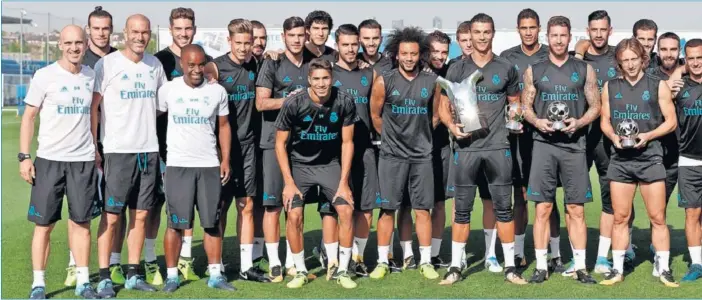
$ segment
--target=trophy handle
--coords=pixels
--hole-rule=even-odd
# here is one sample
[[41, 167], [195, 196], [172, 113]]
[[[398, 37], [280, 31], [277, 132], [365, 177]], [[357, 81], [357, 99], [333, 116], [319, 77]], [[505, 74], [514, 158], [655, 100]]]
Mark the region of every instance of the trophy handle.
[[449, 99], [453, 99], [454, 95], [452, 91], [454, 83], [440, 76], [436, 77], [436, 81], [439, 85], [443, 89], [447, 92]]
[[482, 73], [480, 70], [476, 70], [468, 77], [461, 83], [464, 84], [470, 84], [474, 87], [477, 83], [482, 77]]

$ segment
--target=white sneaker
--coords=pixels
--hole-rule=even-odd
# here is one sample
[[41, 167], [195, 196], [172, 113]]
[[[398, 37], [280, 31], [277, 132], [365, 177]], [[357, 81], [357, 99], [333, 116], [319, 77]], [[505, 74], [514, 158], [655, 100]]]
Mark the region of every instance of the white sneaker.
[[572, 277], [575, 272], [575, 270], [574, 261], [572, 260], [565, 266], [567, 266], [566, 269], [561, 275], [565, 277]]
[[500, 265], [496, 257], [490, 257], [485, 260], [485, 267], [489, 272], [496, 273], [500, 273], [504, 270], [503, 269]]

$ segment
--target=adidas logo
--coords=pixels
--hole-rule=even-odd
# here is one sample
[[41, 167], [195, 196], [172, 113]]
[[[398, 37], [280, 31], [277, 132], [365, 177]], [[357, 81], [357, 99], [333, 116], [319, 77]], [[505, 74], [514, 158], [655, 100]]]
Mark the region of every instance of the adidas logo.
[[309, 115], [308, 115], [302, 120], [305, 122], [310, 122], [312, 121], [312, 117]]
[[61, 90], [59, 91], [63, 92], [67, 92], [68, 90], [66, 86], [63, 86]]
[[334, 84], [335, 88], [336, 87], [342, 86], [342, 83], [338, 80], [336, 80], [336, 82]]
[[289, 76], [286, 76], [282, 81], [285, 83], [287, 83], [292, 81]]
[[393, 96], [399, 96], [400, 94], [398, 90], [393, 90], [391, 94]]
[[548, 77], [547, 76], [543, 76], [541, 80], [541, 82], [548, 82], [550, 81]]
[[683, 98], [689, 98], [690, 96], [689, 91], [685, 91], [685, 92], [682, 97]]
[[228, 83], [232, 83], [233, 82], [233, 78], [230, 76], [229, 75], [226, 79], [227, 84]]
[[174, 70], [171, 72], [171, 76], [174, 77], [182, 75], [176, 70]]
[[622, 99], [623, 98], [621, 94], [622, 93], [618, 93], [615, 95], [615, 99]]
[[129, 79], [127, 74], [124, 74], [121, 79], [124, 80], [128, 80]]

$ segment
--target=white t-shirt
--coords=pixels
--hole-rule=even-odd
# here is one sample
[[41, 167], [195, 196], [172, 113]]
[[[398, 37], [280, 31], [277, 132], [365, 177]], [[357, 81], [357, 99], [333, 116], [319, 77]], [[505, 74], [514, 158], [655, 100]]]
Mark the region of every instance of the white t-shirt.
[[155, 152], [159, 151], [156, 128], [157, 91], [166, 81], [162, 65], [158, 59], [150, 54], [145, 54], [140, 62], [135, 63], [124, 56], [121, 51], [116, 51], [101, 58], [95, 65], [95, 85], [94, 92], [102, 95], [101, 135], [104, 153], [136, 153]]
[[90, 119], [93, 85], [95, 74], [89, 67], [83, 65], [79, 74], [74, 74], [65, 69], [56, 62], [36, 71], [24, 100], [28, 104], [40, 108], [39, 116], [40, 122], [38, 136], [38, 143], [37, 156], [48, 160], [73, 162], [78, 161], [95, 161], [95, 148], [92, 137]]
[[158, 111], [168, 112], [168, 122], [166, 142], [167, 146], [167, 165], [179, 167], [216, 167], [220, 165], [216, 147], [215, 124], [218, 116], [225, 116], [229, 115], [227, 92], [220, 84], [209, 84], [205, 82], [197, 88], [192, 88], [185, 83], [183, 77], [179, 77], [163, 85], [158, 92], [159, 106]]

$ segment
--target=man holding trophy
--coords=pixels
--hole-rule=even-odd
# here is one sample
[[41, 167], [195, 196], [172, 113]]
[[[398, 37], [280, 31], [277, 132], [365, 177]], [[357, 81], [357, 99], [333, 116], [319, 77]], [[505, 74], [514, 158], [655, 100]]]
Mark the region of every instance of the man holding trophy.
[[593, 202], [588, 171], [586, 165], [586, 143], [587, 126], [599, 117], [600, 101], [595, 70], [585, 62], [570, 58], [567, 51], [571, 36], [571, 26], [568, 18], [556, 15], [547, 22], [547, 36], [549, 44], [549, 59], [537, 63], [529, 67], [524, 75], [524, 87], [522, 98], [525, 110], [525, 119], [535, 127], [532, 165], [527, 192], [528, 199], [536, 202], [536, 215], [533, 230], [537, 265], [530, 282], [540, 283], [548, 279], [547, 248], [549, 241], [549, 217], [555, 201], [557, 184], [559, 177], [565, 190], [566, 215], [570, 240], [573, 248], [575, 271], [572, 276], [580, 282], [588, 284], [597, 283], [586, 271], [585, 259], [587, 239], [587, 229], [584, 217], [584, 203]]
[[606, 82], [602, 91], [602, 111], [601, 126], [603, 133], [613, 142], [613, 152], [606, 176], [610, 181], [610, 188], [614, 213], [614, 224], [612, 238], [613, 269], [600, 284], [612, 285], [623, 281], [623, 267], [626, 250], [629, 242], [628, 225], [637, 185], [639, 186], [652, 226], [652, 239], [656, 254], [657, 262], [654, 266], [657, 270], [661, 282], [668, 287], [678, 287], [668, 266], [670, 251], [670, 236], [665, 217], [666, 200], [665, 185], [666, 171], [663, 164], [663, 149], [659, 139], [675, 130], [677, 121], [671, 92], [666, 82], [643, 72], [643, 66], [647, 66], [649, 57], [640, 42], [634, 38], [621, 40], [616, 50], [617, 67], [624, 76]]
[[[455, 220], [452, 226], [452, 260], [451, 265], [441, 284], [450, 285], [462, 279], [461, 270], [462, 258], [470, 230], [470, 218], [476, 191], [479, 184], [485, 184], [478, 178], [485, 176], [487, 180], [487, 188], [492, 196], [493, 205], [497, 222], [497, 231], [503, 247], [505, 262], [505, 280], [515, 284], [523, 284], [527, 283], [516, 270], [514, 262], [514, 227], [512, 209], [512, 155], [508, 139], [508, 129], [520, 132], [522, 125], [517, 121], [512, 121], [504, 117], [506, 104], [515, 105], [513, 111], [509, 109], [508, 117], [522, 112], [519, 106], [519, 80], [517, 71], [508, 60], [497, 56], [492, 51], [492, 42], [494, 35], [494, 24], [490, 15], [478, 14], [471, 21], [471, 33], [474, 50], [470, 56], [451, 65], [447, 73], [447, 79], [439, 77], [438, 82], [446, 92], [439, 111], [441, 120], [456, 138], [457, 142], [453, 160], [455, 180]], [[458, 116], [455, 121], [451, 114], [451, 105]], [[481, 191], [486, 187], [480, 187]]]

